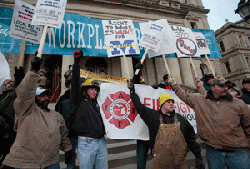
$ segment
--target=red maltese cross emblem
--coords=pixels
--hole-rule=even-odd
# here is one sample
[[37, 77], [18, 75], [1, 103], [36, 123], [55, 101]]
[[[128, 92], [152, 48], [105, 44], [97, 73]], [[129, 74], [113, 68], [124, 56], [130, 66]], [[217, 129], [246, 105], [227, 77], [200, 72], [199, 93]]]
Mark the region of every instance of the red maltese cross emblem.
[[115, 125], [117, 128], [122, 129], [134, 122], [135, 119], [138, 114], [131, 100], [130, 95], [122, 91], [120, 91], [114, 94], [111, 94], [106, 98], [104, 103], [102, 105], [102, 109], [105, 115], [105, 117], [110, 123]]

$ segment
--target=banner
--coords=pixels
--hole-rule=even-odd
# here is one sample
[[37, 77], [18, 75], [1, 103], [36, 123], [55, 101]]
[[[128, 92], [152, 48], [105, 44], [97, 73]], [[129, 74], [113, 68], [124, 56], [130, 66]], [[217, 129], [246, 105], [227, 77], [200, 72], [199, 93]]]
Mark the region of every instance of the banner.
[[[98, 102], [100, 106], [101, 114], [104, 122], [106, 133], [108, 138], [113, 139], [132, 139], [149, 140], [149, 133], [148, 128], [144, 122], [140, 117], [133, 104], [130, 97], [130, 92], [126, 84], [101, 83], [100, 92], [98, 98]], [[195, 115], [194, 110], [192, 109], [178, 98], [175, 94], [174, 91], [170, 91], [166, 89], [153, 89], [151, 86], [135, 84], [135, 92], [139, 95], [141, 103], [148, 107], [152, 109], [159, 110], [160, 107], [158, 99], [161, 94], [170, 94], [175, 101], [175, 111], [180, 114], [187, 119], [197, 132], [196, 126]]]
[[0, 50], [0, 68], [1, 66], [0, 73], [0, 86], [3, 84], [6, 79], [11, 79], [10, 72], [9, 64], [8, 63], [5, 58], [5, 57]]
[[195, 36], [196, 42], [198, 46], [200, 53], [200, 55], [209, 54], [210, 54], [210, 51], [208, 46], [206, 42], [206, 40], [203, 34], [199, 32], [193, 32]]
[[38, 0], [36, 6], [35, 10], [35, 14], [32, 21], [32, 25], [47, 25], [47, 26], [56, 28], [60, 29], [62, 24], [65, 12], [65, 8], [66, 6], [67, 0]]
[[43, 27], [41, 26], [37, 26], [31, 25], [32, 18], [34, 13], [34, 9], [35, 7], [27, 3], [20, 0], [16, 0], [15, 3], [15, 8], [14, 10], [10, 28], [10, 37], [16, 38], [18, 39], [22, 39], [26, 41], [28, 41], [32, 43], [39, 44], [43, 29]]
[[103, 30], [104, 30], [105, 42], [107, 49], [108, 57], [118, 56], [125, 55], [139, 55], [140, 53], [139, 47], [137, 42], [135, 29], [132, 20], [102, 20]]
[[159, 49], [163, 39], [163, 35], [165, 34], [166, 28], [168, 25], [167, 20], [162, 21], [162, 22], [157, 21], [153, 22], [149, 22], [149, 24], [144, 26], [146, 26], [145, 32], [144, 30], [142, 33], [142, 37], [141, 37], [139, 45], [142, 47], [153, 50], [153, 51], [158, 52]]
[[169, 34], [174, 33], [174, 39], [171, 39], [171, 41], [175, 43], [175, 45], [177, 57], [191, 57], [189, 56], [196, 57], [200, 57], [199, 49], [198, 48], [195, 37], [193, 33], [190, 28], [186, 28], [184, 27], [171, 25], [171, 30], [173, 31], [168, 32]]
[[[44, 47], [43, 54], [72, 55], [75, 50], [83, 50], [84, 56], [101, 57], [107, 57], [107, 51], [106, 46], [104, 43], [104, 34], [102, 24], [102, 20], [98, 19], [89, 18], [81, 15], [71, 14], [65, 14], [61, 29], [49, 28], [46, 38]], [[8, 53], [19, 54], [22, 40], [9, 37], [10, 30], [10, 26], [12, 18], [13, 13], [13, 9], [8, 8], [0, 7], [0, 50], [4, 53]], [[220, 52], [217, 44], [215, 38], [214, 32], [212, 30], [194, 29], [192, 31], [198, 32], [202, 32], [205, 37], [211, 53], [209, 57], [212, 58], [221, 58]], [[25, 54], [34, 54], [38, 49], [39, 45], [37, 45], [27, 42], [25, 48]], [[133, 22], [136, 33], [136, 36], [138, 43], [141, 36], [139, 23]], [[175, 57], [176, 59], [176, 54], [170, 54], [165, 57]], [[141, 58], [144, 53], [144, 49], [140, 48], [141, 50], [140, 54]]]
[[85, 78], [89, 78], [101, 81], [101, 82], [105, 82], [120, 83], [127, 84], [127, 80], [128, 79], [124, 78], [113, 76], [103, 74], [99, 74], [87, 71], [81, 69], [80, 72], [80, 77]]

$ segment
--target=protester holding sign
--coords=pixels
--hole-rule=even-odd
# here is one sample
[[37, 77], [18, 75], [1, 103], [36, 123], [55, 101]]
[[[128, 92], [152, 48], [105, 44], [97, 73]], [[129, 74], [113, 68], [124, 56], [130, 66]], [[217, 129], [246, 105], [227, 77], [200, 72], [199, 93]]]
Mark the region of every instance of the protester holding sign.
[[31, 61], [31, 70], [26, 75], [15, 91], [17, 96], [14, 102], [15, 120], [14, 128], [17, 133], [15, 141], [10, 150], [10, 153], [6, 157], [3, 163], [4, 165], [16, 168], [35, 168], [58, 169], [60, 168], [59, 161], [59, 150], [63, 150], [65, 153], [65, 163], [68, 164], [71, 160], [73, 154], [72, 153], [70, 142], [67, 136], [68, 132], [62, 115], [48, 108], [49, 101], [49, 97], [51, 93], [48, 89], [44, 89], [37, 86], [39, 76], [39, 72], [41, 63], [41, 59], [37, 57]]
[[184, 90], [177, 84], [173, 78], [170, 78], [169, 81], [173, 86], [173, 90], [174, 89], [177, 96], [192, 108], [195, 110], [198, 133], [201, 139], [205, 142], [206, 146], [206, 154], [208, 162], [209, 168], [212, 169], [225, 168], [226, 165], [231, 169], [236, 169], [249, 168], [250, 164], [250, 158], [249, 149], [250, 145], [249, 141], [250, 137], [250, 110], [248, 106], [241, 100], [233, 97], [227, 92], [228, 89], [225, 78], [217, 77], [211, 81], [211, 90], [208, 91], [206, 95], [198, 94], [186, 94]]
[[169, 94], [163, 94], [159, 96], [160, 109], [159, 111], [149, 108], [140, 102], [140, 98], [135, 92], [133, 81], [128, 84], [132, 101], [135, 106], [135, 108], [139, 114], [148, 127], [150, 136], [150, 147], [153, 151], [154, 158], [152, 162], [153, 162], [153, 169], [164, 168], [189, 168], [185, 160], [187, 153], [187, 144], [189, 149], [193, 152], [196, 158], [196, 164], [197, 168], [201, 169], [205, 168], [202, 158], [201, 154], [201, 150], [198, 143], [196, 142], [194, 129], [188, 121], [183, 117], [179, 114], [176, 114], [174, 108], [174, 101]]
[[80, 74], [80, 60], [83, 56], [82, 51], [74, 51], [74, 60], [72, 76], [71, 89], [71, 97], [75, 118], [75, 122], [74, 127], [76, 132], [69, 133], [71, 135], [75, 135], [76, 139], [78, 136], [78, 157], [79, 165], [80, 169], [92, 169], [93, 167], [96, 169], [108, 169], [108, 155], [105, 137], [105, 129], [103, 121], [100, 112], [100, 107], [97, 101], [97, 97], [100, 89], [98, 84], [94, 81], [90, 79], [87, 79], [82, 87], [80, 81], [81, 81]]

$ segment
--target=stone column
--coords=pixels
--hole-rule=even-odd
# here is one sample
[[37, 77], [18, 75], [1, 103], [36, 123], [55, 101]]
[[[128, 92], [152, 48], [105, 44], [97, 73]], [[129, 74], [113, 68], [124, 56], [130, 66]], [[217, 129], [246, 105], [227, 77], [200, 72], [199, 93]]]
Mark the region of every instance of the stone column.
[[[125, 57], [124, 59], [123, 55], [121, 58], [120, 56], [121, 66], [121, 70], [122, 74], [121, 72], [123, 78], [131, 78], [129, 79], [133, 78], [133, 67], [132, 58], [130, 57]], [[126, 59], [127, 67], [126, 67], [125, 63], [125, 59]], [[130, 75], [127, 75], [127, 71], [129, 74]]]
[[[146, 69], [147, 75], [147, 76], [148, 77], [144, 77], [146, 81], [146, 84], [149, 85], [157, 84], [155, 73], [155, 66], [153, 62], [153, 58], [149, 58], [151, 59], [145, 59], [145, 64], [144, 64]], [[147, 78], [147, 81], [146, 79]]]
[[69, 69], [68, 67], [69, 65], [73, 65], [74, 61], [74, 59], [73, 55], [63, 55], [62, 58], [62, 64], [61, 79], [61, 95], [64, 94], [67, 89], [65, 86], [65, 82], [64, 73]]
[[188, 58], [179, 58], [181, 73], [182, 79], [184, 84], [193, 85], [194, 85], [194, 80], [191, 70], [192, 72], [191, 68], [190, 59]]

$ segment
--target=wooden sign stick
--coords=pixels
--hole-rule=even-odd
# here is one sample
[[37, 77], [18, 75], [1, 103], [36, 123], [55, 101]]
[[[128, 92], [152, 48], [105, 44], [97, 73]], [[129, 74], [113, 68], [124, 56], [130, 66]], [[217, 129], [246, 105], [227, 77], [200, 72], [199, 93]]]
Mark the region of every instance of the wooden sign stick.
[[40, 41], [40, 43], [38, 51], [37, 57], [40, 57], [41, 58], [45, 43], [46, 34], [47, 34], [48, 27], [47, 24], [44, 28]]
[[211, 71], [214, 77], [216, 77], [215, 74], [214, 70], [213, 69], [210, 61], [207, 55], [208, 54], [205, 54], [205, 58], [206, 58], [209, 65]]
[[191, 57], [190, 55], [190, 62], [194, 72], [196, 78], [197, 77], [199, 77], [197, 75], [195, 66]]
[[124, 58], [125, 67], [128, 80], [129, 79], [130, 79], [129, 69], [128, 68], [128, 64], [126, 58], [125, 54], [124, 56], [123, 54], [123, 60]]
[[171, 75], [171, 73], [168, 65], [164, 54], [162, 55], [165, 65], [165, 66], [169, 75], [170, 77]]
[[[140, 61], [142, 65], [144, 61], [147, 53], [149, 49], [147, 48], [146, 47], [145, 52], [141, 60]], [[135, 73], [136, 76], [139, 72], [140, 70], [141, 69], [137, 69]]]
[[20, 50], [20, 54], [18, 62], [17, 67], [18, 68], [22, 66], [23, 68], [24, 61], [25, 51], [25, 47], [26, 41], [24, 40], [22, 40], [22, 42]]

